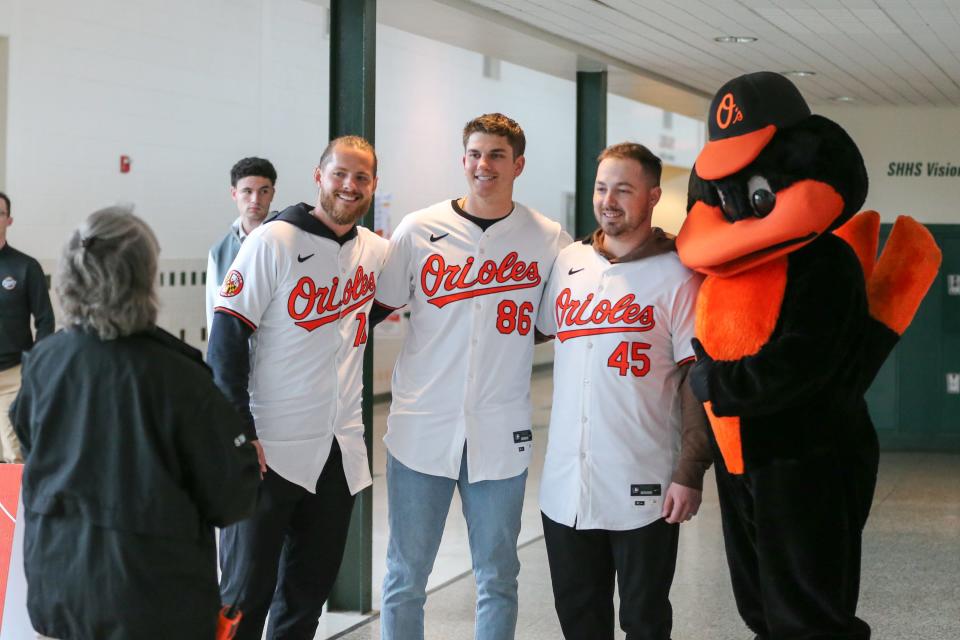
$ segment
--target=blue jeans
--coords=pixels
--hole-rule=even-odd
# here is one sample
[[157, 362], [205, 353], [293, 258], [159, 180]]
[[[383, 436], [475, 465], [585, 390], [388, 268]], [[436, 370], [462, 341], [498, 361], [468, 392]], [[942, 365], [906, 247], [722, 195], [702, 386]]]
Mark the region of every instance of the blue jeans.
[[472, 561], [477, 587], [475, 640], [511, 640], [514, 636], [517, 618], [517, 578], [520, 566], [517, 554], [517, 544], [527, 471], [508, 479], [468, 483], [466, 454], [464, 454], [458, 480], [420, 473], [405, 466], [387, 453], [388, 518], [390, 527], [387, 554], [387, 572], [384, 580], [381, 610], [381, 640], [421, 640], [424, 636], [424, 612], [426, 583], [434, 565], [455, 485], [459, 489], [468, 531]]

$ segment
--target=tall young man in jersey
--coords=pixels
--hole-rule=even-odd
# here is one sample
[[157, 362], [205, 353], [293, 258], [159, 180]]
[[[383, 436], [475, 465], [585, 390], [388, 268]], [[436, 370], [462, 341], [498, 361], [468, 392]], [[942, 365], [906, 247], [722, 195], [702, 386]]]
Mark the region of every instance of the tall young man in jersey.
[[322, 155], [313, 177], [319, 188], [316, 204], [294, 204], [254, 231], [243, 244], [220, 289], [207, 357], [220, 387], [248, 419], [247, 436], [258, 450], [263, 478], [254, 517], [221, 530], [221, 597], [224, 604], [238, 604], [243, 615], [236, 640], [259, 640], [269, 610], [268, 639], [303, 640], [313, 639], [324, 602], [328, 596], [341, 562], [355, 494], [371, 484], [361, 417], [362, 361], [369, 330], [367, 317], [386, 250], [386, 241], [355, 223], [369, 209], [377, 181], [377, 161], [373, 147], [361, 137], [349, 136], [332, 141]]
[[539, 331], [555, 337], [554, 393], [548, 445], [541, 483], [540, 504], [557, 613], [566, 640], [611, 640], [614, 636], [613, 590], [616, 578], [620, 596], [620, 622], [628, 640], [670, 640], [672, 612], [668, 597], [675, 568], [679, 526], [697, 513], [701, 500], [702, 478], [710, 462], [706, 415], [685, 381], [693, 356], [694, 312], [700, 277], [680, 264], [672, 238], [651, 225], [651, 214], [660, 197], [661, 161], [641, 144], [623, 143], [609, 147], [600, 155], [593, 200], [599, 230], [562, 251], [554, 264], [538, 319]]
[[406, 216], [394, 232], [377, 295], [378, 303], [394, 309], [410, 304], [410, 327], [395, 368], [392, 384], [393, 399], [386, 433], [389, 537], [381, 614], [382, 637], [386, 640], [422, 640], [425, 588], [437, 553], [454, 489], [460, 491], [477, 585], [476, 635], [477, 640], [513, 639], [517, 614], [517, 544], [527, 467], [533, 451], [529, 391], [534, 341], [533, 327], [545, 282], [557, 254], [570, 240], [557, 223], [512, 200], [514, 183], [524, 168], [525, 135], [516, 122], [496, 112], [471, 120], [463, 130], [463, 165], [468, 187], [466, 197], [444, 201]]

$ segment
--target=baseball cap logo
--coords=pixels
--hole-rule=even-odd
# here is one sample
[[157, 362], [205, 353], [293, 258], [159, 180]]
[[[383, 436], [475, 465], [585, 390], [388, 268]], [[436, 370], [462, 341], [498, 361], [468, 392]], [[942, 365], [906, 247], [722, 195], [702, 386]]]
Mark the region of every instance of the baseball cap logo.
[[716, 115], [716, 120], [719, 127], [724, 130], [728, 128], [730, 124], [742, 121], [744, 116], [741, 110], [736, 103], [732, 93], [728, 92], [722, 98], [717, 108]]
[[770, 72], [757, 72], [740, 76], [725, 83], [713, 97], [707, 116], [709, 140], [695, 161], [696, 174], [703, 180], [715, 180], [731, 175], [749, 165], [767, 145], [778, 131], [798, 124], [811, 115], [809, 108], [796, 86], [781, 74]]

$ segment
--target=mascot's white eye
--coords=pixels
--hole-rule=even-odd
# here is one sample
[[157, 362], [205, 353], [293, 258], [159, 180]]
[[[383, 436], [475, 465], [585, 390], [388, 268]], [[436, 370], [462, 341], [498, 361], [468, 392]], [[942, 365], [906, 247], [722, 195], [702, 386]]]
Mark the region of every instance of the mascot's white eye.
[[773, 192], [767, 180], [761, 176], [753, 176], [748, 180], [747, 189], [749, 196], [749, 200], [755, 216], [761, 218], [767, 216], [774, 208], [776, 204], [776, 196]]

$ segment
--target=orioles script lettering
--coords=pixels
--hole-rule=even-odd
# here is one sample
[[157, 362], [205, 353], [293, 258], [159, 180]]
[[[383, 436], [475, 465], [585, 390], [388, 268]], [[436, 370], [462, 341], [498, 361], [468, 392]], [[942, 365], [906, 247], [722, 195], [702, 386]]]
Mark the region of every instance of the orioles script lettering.
[[[356, 274], [345, 282], [342, 293], [338, 296], [340, 280], [337, 276], [333, 278], [329, 287], [319, 285], [311, 278], [307, 276], [302, 277], [293, 288], [288, 299], [288, 313], [298, 326], [310, 331], [343, 317], [372, 300], [375, 294], [376, 285], [374, 273], [365, 273], [362, 266], [358, 266]], [[314, 312], [320, 316], [310, 320], [304, 320]]]
[[568, 339], [589, 335], [612, 333], [649, 331], [655, 327], [654, 312], [652, 305], [640, 306], [632, 293], [624, 295], [620, 300], [613, 302], [607, 299], [600, 299], [592, 309], [588, 311], [594, 299], [594, 294], [588, 294], [584, 300], [573, 299], [570, 288], [565, 288], [557, 296], [555, 306], [557, 326], [557, 339], [562, 342]]
[[[432, 254], [426, 260], [422, 269], [420, 281], [421, 287], [430, 304], [440, 308], [454, 301], [514, 290], [537, 287], [541, 282], [537, 261], [527, 263], [520, 260], [517, 252], [509, 252], [499, 263], [493, 260], [486, 260], [475, 269], [476, 260], [472, 257], [468, 257], [463, 265], [455, 264], [447, 264], [442, 255]], [[444, 291], [444, 295], [436, 295]]]

